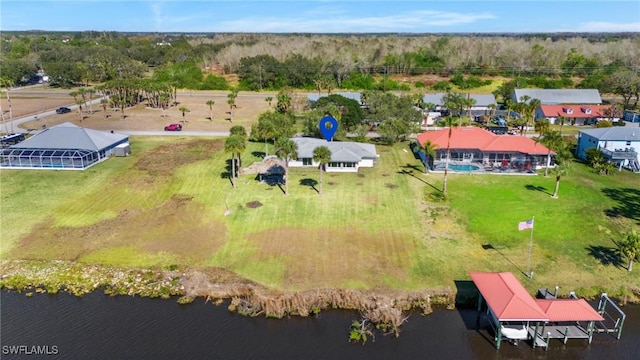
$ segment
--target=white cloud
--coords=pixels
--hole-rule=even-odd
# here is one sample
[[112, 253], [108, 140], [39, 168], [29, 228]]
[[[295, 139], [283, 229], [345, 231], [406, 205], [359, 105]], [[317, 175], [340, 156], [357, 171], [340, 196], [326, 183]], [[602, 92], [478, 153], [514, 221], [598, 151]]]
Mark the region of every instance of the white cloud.
[[600, 21], [596, 21], [590, 22], [583, 23], [579, 25], [577, 30], [573, 31], [584, 32], [640, 32], [640, 22], [630, 23], [603, 22]]
[[[375, 32], [395, 31], [418, 32], [433, 30], [451, 30], [445, 27], [472, 23], [482, 20], [492, 19], [496, 17], [489, 13], [469, 14], [435, 11], [415, 11], [394, 15], [380, 16], [352, 17], [342, 16], [338, 10], [329, 11], [326, 9], [328, 16], [305, 18], [248, 17], [236, 20], [221, 22], [217, 28], [209, 31], [250, 32]], [[320, 11], [313, 11], [317, 14], [324, 13]]]

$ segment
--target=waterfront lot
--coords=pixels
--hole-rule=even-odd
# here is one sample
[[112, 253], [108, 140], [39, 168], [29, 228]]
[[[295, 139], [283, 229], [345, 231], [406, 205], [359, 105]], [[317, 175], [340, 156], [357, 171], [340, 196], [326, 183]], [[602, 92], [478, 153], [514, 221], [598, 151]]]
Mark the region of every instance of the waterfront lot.
[[[517, 231], [517, 223], [535, 216], [534, 242], [531, 261], [536, 276], [524, 285], [530, 288], [559, 285], [563, 291], [577, 290], [583, 295], [595, 295], [604, 288], [614, 295], [631, 294], [627, 289], [640, 287], [640, 274], [626, 272], [626, 260], [618, 258], [614, 243], [623, 231], [640, 224], [640, 195], [638, 175], [624, 172], [605, 177], [596, 175], [579, 162], [573, 165], [570, 175], [561, 179], [559, 199], [551, 199], [555, 177], [450, 174], [448, 202], [434, 202], [429, 195], [441, 188], [442, 174], [422, 175], [422, 167], [403, 143], [393, 147], [377, 146], [381, 157], [374, 169], [361, 169], [359, 174], [324, 173], [323, 195], [317, 194], [318, 169], [292, 169], [289, 196], [285, 196], [279, 187], [259, 183], [252, 174], [240, 176], [237, 190], [230, 185], [223, 139], [179, 136], [132, 138], [132, 157], [110, 159], [83, 172], [1, 170], [1, 258], [63, 260], [145, 267], [196, 266], [226, 268], [246, 278], [277, 289], [300, 290], [320, 288], [389, 289], [456, 288], [455, 280], [468, 279], [467, 271], [511, 271], [517, 274], [526, 269], [530, 231]], [[260, 159], [265, 149], [263, 143], [249, 143], [242, 157], [244, 167]]]

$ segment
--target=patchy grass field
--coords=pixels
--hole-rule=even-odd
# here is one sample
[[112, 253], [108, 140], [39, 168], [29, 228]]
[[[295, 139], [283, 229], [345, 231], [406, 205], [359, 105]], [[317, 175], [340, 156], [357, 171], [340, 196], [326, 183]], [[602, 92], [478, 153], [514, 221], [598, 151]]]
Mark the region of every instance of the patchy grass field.
[[[161, 131], [168, 123], [182, 123], [184, 131], [216, 132], [227, 131], [234, 125], [243, 125], [249, 130], [252, 123], [257, 122], [258, 115], [276, 105], [276, 94], [270, 93], [250, 93], [240, 92], [236, 100], [236, 107], [231, 118], [227, 97], [228, 92], [216, 91], [199, 91], [179, 90], [177, 94], [177, 105], [170, 107], [164, 114], [161, 109], [146, 108], [146, 102], [126, 109], [124, 119], [120, 111], [115, 111], [111, 108], [107, 108], [106, 113], [100, 104], [94, 104], [86, 107], [81, 121], [80, 114], [75, 110], [69, 113], [40, 118], [21, 125], [26, 129], [38, 129], [45, 125], [49, 127], [68, 121], [80, 126], [100, 130]], [[75, 103], [74, 98], [68, 95], [69, 91], [59, 90], [45, 94], [36, 93], [14, 91], [10, 92], [14, 118], [27, 115], [33, 115], [48, 110], [52, 110], [60, 106], [69, 106]], [[306, 101], [306, 93], [299, 93], [292, 98], [296, 109], [301, 109]], [[215, 102], [212, 109], [206, 104], [209, 99]], [[183, 107], [188, 109], [184, 117], [179, 109]], [[271, 105], [265, 100], [269, 97], [273, 98]], [[6, 98], [1, 105], [5, 108]]]
[[[612, 294], [624, 294], [627, 288], [640, 285], [640, 274], [626, 272], [625, 263], [616, 255], [614, 243], [620, 232], [640, 223], [638, 176], [625, 172], [606, 177], [597, 176], [580, 164], [575, 164], [571, 175], [562, 179], [559, 200], [550, 199], [554, 178], [483, 175], [450, 175], [448, 202], [428, 202], [429, 195], [441, 188], [442, 174], [423, 175], [423, 168], [404, 144], [377, 147], [381, 157], [374, 169], [363, 169], [357, 174], [324, 173], [323, 195], [317, 194], [318, 169], [291, 169], [289, 197], [278, 187], [259, 183], [253, 175], [242, 175], [235, 190], [229, 182], [228, 155], [223, 152], [223, 139], [176, 137], [132, 138], [132, 157], [114, 158], [82, 172], [1, 170], [1, 179], [0, 257], [7, 259], [58, 259], [142, 267], [189, 265], [225, 268], [251, 280], [279, 289], [301, 290], [323, 288], [380, 289], [419, 289], [455, 286], [455, 281], [468, 279], [467, 271], [525, 271], [530, 232], [517, 230], [517, 222], [536, 216], [532, 265], [536, 275], [527, 288], [559, 285], [567, 291], [575, 289], [591, 295], [605, 287]], [[265, 145], [250, 142], [242, 158], [245, 167], [262, 158]]]

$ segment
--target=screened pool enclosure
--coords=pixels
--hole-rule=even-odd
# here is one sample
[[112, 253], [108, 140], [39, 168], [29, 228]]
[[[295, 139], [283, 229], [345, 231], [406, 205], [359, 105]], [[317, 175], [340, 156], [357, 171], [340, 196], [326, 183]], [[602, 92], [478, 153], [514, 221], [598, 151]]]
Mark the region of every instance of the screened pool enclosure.
[[45, 168], [60, 169], [84, 169], [101, 160], [100, 152], [94, 150], [72, 149], [38, 149], [18, 148], [0, 149], [0, 167], [7, 168], [24, 168], [41, 169]]
[[0, 149], [0, 168], [7, 169], [73, 170], [83, 170], [107, 159], [111, 156], [125, 156], [130, 152], [127, 135], [84, 128], [68, 122], [42, 130], [23, 140], [4, 148]]

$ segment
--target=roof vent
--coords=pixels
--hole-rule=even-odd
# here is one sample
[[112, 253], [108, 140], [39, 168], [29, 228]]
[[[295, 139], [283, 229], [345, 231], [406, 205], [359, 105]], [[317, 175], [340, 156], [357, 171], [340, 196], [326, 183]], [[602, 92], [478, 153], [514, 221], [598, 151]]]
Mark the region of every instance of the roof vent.
[[582, 107], [582, 111], [586, 114], [591, 114], [592, 112], [591, 108], [585, 108], [587, 107], [583, 108]]
[[573, 114], [573, 108], [565, 108], [563, 109], [565, 113], [569, 114]]

